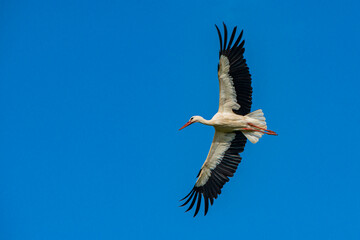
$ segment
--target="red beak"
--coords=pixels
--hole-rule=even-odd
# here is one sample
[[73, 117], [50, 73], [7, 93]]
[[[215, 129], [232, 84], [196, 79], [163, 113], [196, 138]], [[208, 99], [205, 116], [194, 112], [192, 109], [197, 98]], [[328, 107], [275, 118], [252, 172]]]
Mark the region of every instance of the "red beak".
[[188, 121], [184, 126], [179, 129], [180, 130], [181, 130], [188, 126], [192, 124], [193, 122]]

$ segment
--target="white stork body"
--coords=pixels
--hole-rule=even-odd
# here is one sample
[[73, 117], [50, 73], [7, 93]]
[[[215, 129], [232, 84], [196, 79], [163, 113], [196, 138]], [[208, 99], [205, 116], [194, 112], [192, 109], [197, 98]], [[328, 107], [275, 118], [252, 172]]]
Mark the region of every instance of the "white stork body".
[[198, 178], [191, 192], [181, 200], [187, 199], [183, 205], [190, 204], [188, 211], [197, 203], [194, 216], [196, 216], [200, 208], [202, 196], [204, 198], [205, 208], [205, 216], [208, 210], [209, 200], [212, 205], [214, 199], [221, 193], [221, 189], [226, 182], [233, 176], [241, 159], [239, 155], [244, 149], [247, 138], [254, 144], [261, 138], [263, 134], [273, 135], [277, 135], [274, 131], [268, 130], [262, 110], [250, 112], [252, 97], [251, 76], [245, 60], [243, 56], [244, 50], [244, 41], [240, 42], [243, 33], [242, 31], [233, 45], [232, 45], [236, 32], [235, 26], [230, 38], [229, 43], [227, 43], [227, 29], [224, 23], [224, 46], [222, 43], [222, 38], [218, 28], [215, 24], [219, 35], [220, 45], [218, 72], [218, 76], [220, 88], [219, 105], [218, 111], [211, 120], [206, 120], [200, 116], [193, 116], [180, 130], [188, 126], [193, 123], [198, 122], [215, 127], [215, 133], [213, 141], [207, 157], [198, 175]]
[[[255, 125], [259, 125], [264, 126], [264, 121], [262, 121], [253, 117], [249, 116], [243, 116], [228, 112], [219, 112], [215, 114], [211, 120], [206, 120], [199, 116], [194, 116], [195, 120], [199, 119], [198, 120], [197, 122], [204, 123], [202, 124], [213, 126], [217, 131], [226, 132], [241, 131], [245, 128], [247, 128], [252, 127], [248, 124], [250, 123]], [[263, 112], [260, 110], [257, 111], [261, 114]]]

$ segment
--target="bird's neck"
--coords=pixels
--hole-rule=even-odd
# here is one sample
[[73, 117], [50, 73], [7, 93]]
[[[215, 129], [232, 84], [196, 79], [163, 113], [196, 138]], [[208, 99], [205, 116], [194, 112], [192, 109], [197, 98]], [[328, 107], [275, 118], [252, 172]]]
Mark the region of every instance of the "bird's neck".
[[211, 120], [207, 120], [202, 117], [199, 117], [198, 123], [199, 122], [203, 124], [212, 126], [213, 124]]

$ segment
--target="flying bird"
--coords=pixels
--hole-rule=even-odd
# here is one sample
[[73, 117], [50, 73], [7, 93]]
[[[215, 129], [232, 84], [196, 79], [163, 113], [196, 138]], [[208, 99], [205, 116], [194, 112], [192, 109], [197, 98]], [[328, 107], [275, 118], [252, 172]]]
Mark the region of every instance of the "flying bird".
[[202, 197], [204, 201], [204, 216], [208, 213], [209, 201], [211, 205], [221, 192], [222, 187], [234, 174], [242, 158], [238, 155], [243, 152], [247, 139], [253, 143], [257, 143], [263, 134], [272, 135], [278, 135], [274, 131], [268, 130], [264, 115], [261, 109], [251, 112], [252, 96], [251, 76], [244, 55], [244, 40], [241, 41], [243, 30], [236, 39], [235, 37], [237, 27], [234, 28], [228, 42], [228, 34], [226, 25], [223, 22], [224, 28], [224, 38], [222, 38], [219, 28], [215, 25], [218, 33], [220, 44], [218, 71], [218, 76], [220, 88], [219, 105], [218, 111], [211, 120], [206, 120], [200, 116], [193, 116], [180, 130], [196, 122], [215, 127], [215, 134], [207, 157], [199, 172], [195, 185], [187, 196], [180, 201], [187, 200], [180, 206], [190, 205], [186, 211], [190, 210], [196, 205], [194, 217], [198, 214], [201, 205]]

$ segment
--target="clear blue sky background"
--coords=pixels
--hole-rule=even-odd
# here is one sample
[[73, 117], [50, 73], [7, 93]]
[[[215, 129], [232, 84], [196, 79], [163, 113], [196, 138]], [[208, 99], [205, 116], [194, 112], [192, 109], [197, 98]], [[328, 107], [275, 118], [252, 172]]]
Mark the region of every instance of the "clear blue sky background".
[[[360, 239], [360, 166], [359, 141], [360, 103], [359, 90], [360, 22], [359, 1], [82, 1], [0, 1], [0, 239], [264, 239]], [[217, 78], [218, 38], [214, 25], [223, 22], [244, 29], [246, 56], [253, 79], [253, 110], [263, 108], [270, 128], [278, 132], [279, 137], [265, 136], [255, 145], [248, 143], [236, 174], [225, 187], [205, 218], [202, 213], [196, 218], [179, 207], [179, 200], [190, 191], [210, 146], [214, 132], [212, 128], [195, 124], [179, 133], [178, 129], [193, 115], [201, 115], [209, 120], [218, 109], [218, 82]]]

